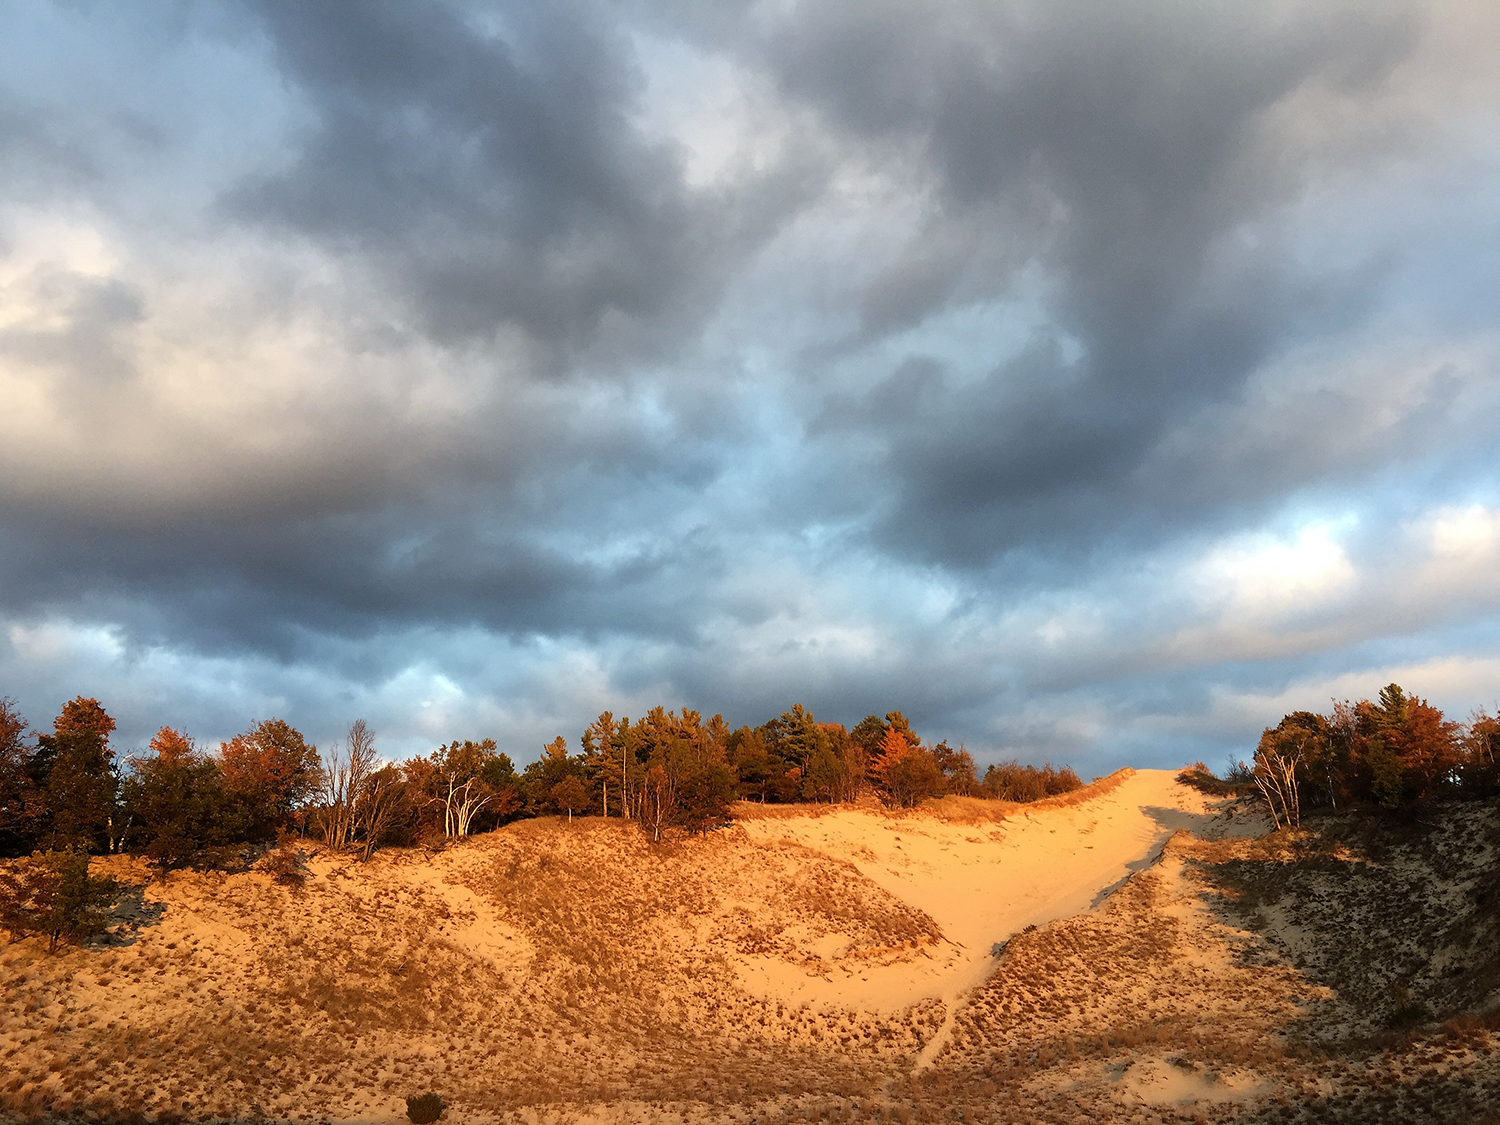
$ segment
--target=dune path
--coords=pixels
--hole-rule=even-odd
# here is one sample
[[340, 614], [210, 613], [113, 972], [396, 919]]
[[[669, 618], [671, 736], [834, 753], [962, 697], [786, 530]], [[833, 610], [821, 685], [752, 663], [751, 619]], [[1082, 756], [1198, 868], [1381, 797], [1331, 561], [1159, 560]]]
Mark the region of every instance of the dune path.
[[[1071, 806], [1016, 809], [1003, 820], [944, 820], [924, 814], [900, 816], [877, 810], [843, 809], [826, 815], [746, 820], [741, 827], [757, 841], [789, 841], [853, 864], [862, 874], [904, 902], [925, 912], [939, 925], [945, 938], [917, 962], [849, 964], [847, 958], [812, 972], [766, 958], [749, 958], [739, 971], [748, 990], [796, 1003], [893, 1011], [928, 998], [943, 1000], [951, 1017], [959, 997], [988, 978], [996, 963], [993, 948], [1024, 928], [1084, 913], [1100, 903], [1133, 873], [1150, 865], [1172, 833], [1183, 827], [1205, 836], [1257, 831], [1263, 826], [1236, 823], [1220, 802], [1175, 781], [1175, 770], [1136, 770], [1110, 791]], [[916, 1063], [920, 1068], [941, 1048], [944, 1032], [938, 1032]]]

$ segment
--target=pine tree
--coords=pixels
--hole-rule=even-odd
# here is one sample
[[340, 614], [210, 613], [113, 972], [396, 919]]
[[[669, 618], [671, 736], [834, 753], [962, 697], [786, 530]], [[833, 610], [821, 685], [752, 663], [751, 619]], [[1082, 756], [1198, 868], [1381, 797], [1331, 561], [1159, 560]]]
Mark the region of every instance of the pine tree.
[[54, 724], [53, 734], [40, 736], [34, 762], [43, 777], [49, 824], [44, 838], [54, 848], [101, 851], [117, 845], [113, 829], [118, 780], [108, 739], [116, 724], [96, 699], [79, 697], [65, 704]]
[[35, 855], [0, 876], [0, 923], [16, 938], [29, 933], [46, 934], [51, 953], [65, 940], [80, 944], [104, 931], [107, 925], [106, 908], [112, 904], [119, 890], [113, 878], [89, 876], [89, 857], [84, 853], [52, 851]]

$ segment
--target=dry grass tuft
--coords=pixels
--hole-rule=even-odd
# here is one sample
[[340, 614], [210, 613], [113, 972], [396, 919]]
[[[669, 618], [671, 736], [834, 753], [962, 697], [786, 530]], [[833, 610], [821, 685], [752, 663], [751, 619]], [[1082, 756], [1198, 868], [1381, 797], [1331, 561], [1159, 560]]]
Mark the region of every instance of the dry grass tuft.
[[[848, 862], [783, 841], [756, 843], [740, 828], [655, 848], [621, 822], [530, 822], [435, 853], [385, 853], [366, 865], [314, 853], [300, 894], [255, 871], [220, 877], [185, 872], [148, 887], [109, 943], [48, 959], [29, 941], [0, 949], [0, 1119], [208, 1120], [397, 1120], [413, 1091], [441, 1090], [454, 1119], [557, 1125], [585, 1120], [626, 1123], [1128, 1121], [1482, 1121], [1500, 1111], [1500, 1012], [1477, 1001], [1496, 967], [1500, 811], [1469, 806], [1431, 822], [1389, 829], [1349, 818], [1256, 839], [1201, 840], [1179, 832], [1155, 865], [1136, 873], [1098, 910], [1011, 937], [989, 980], [949, 1008], [933, 999], [894, 1014], [782, 1004], [746, 993], [735, 968], [748, 955], [800, 966], [819, 956], [909, 960], [941, 936], [931, 918], [865, 880]], [[1393, 1012], [1417, 1004], [1432, 1018], [1398, 1031], [1387, 1027]], [[914, 1073], [916, 1055], [939, 1034], [933, 1066]], [[1123, 781], [1118, 774], [1062, 801], [1075, 803]], [[130, 863], [106, 861], [119, 878]]]

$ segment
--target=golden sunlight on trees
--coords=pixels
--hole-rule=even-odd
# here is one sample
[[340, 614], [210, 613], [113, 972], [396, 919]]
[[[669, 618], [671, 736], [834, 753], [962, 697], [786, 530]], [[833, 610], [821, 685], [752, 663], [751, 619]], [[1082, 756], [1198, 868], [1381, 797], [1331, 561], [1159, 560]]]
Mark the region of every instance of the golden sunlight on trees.
[[994, 799], [1022, 803], [1030, 802], [1074, 791], [1082, 787], [1083, 783], [1075, 771], [1068, 767], [1057, 769], [1049, 762], [1040, 767], [1024, 765], [1013, 759], [988, 766], [976, 792]]
[[641, 799], [639, 807], [639, 816], [644, 829], [650, 833], [654, 842], [659, 842], [676, 804], [672, 780], [664, 766], [658, 764], [650, 767], [646, 772], [641, 789]]
[[225, 787], [245, 802], [257, 837], [269, 839], [301, 806], [319, 792], [323, 784], [321, 764], [315, 747], [306, 743], [301, 733], [281, 719], [269, 719], [257, 723], [218, 748], [218, 764], [223, 773]]
[[354, 837], [358, 844], [362, 858], [369, 859], [382, 839], [388, 834], [399, 815], [406, 800], [406, 783], [399, 768], [392, 765], [385, 765], [367, 776], [361, 790], [355, 798], [352, 819]]
[[[1251, 767], [1238, 766], [1257, 787], [1277, 827], [1297, 827], [1310, 809], [1362, 806], [1379, 811], [1407, 810], [1430, 800], [1491, 797], [1500, 789], [1495, 752], [1500, 724], [1480, 710], [1467, 726], [1447, 719], [1441, 710], [1393, 683], [1381, 689], [1376, 700], [1335, 701], [1328, 716], [1305, 711], [1292, 712], [1262, 733]], [[1201, 763], [1182, 772], [1183, 780], [1209, 788], [1231, 788], [1242, 780], [1238, 775], [1220, 782]]]
[[601, 815], [607, 817], [609, 813], [609, 793], [611, 784], [615, 783], [622, 816], [628, 816], [629, 806], [625, 762], [616, 745], [616, 726], [612, 712], [605, 711], [585, 730], [581, 741], [589, 776], [599, 788]]
[[494, 742], [478, 744], [466, 741], [461, 744], [456, 742], [441, 748], [433, 758], [441, 788], [440, 797], [444, 810], [444, 834], [451, 837], [464, 837], [469, 835], [477, 815], [498, 796], [497, 791], [486, 783], [482, 774], [486, 754], [493, 752]]
[[320, 805], [316, 817], [323, 839], [335, 850], [347, 850], [354, 842], [357, 828], [356, 813], [369, 779], [375, 774], [377, 761], [373, 733], [361, 718], [351, 724], [345, 740], [330, 748], [321, 776]]
[[570, 824], [575, 813], [582, 811], [590, 804], [590, 794], [584, 782], [575, 776], [570, 776], [555, 784], [550, 792], [551, 801], [560, 809], [565, 810]]
[[64, 705], [54, 724], [53, 734], [38, 736], [33, 765], [44, 779], [46, 805], [50, 816], [44, 840], [49, 847], [65, 850], [117, 850], [120, 844], [114, 816], [118, 782], [108, 738], [116, 724], [96, 699], [79, 697]]
[[942, 790], [943, 774], [932, 751], [912, 742], [903, 731], [893, 725], [882, 740], [877, 757], [870, 767], [876, 783], [888, 796], [893, 803], [901, 807], [911, 807]]
[[871, 794], [903, 808], [946, 793], [1025, 801], [1078, 787], [1073, 771], [1001, 763], [976, 780], [974, 760], [963, 747], [926, 746], [900, 711], [868, 716], [852, 728], [820, 720], [800, 702], [759, 726], [731, 730], [721, 715], [655, 707], [636, 720], [603, 711], [581, 734], [579, 754], [559, 735], [521, 773], [493, 739], [456, 739], [398, 763], [381, 761], [371, 728], [361, 719], [324, 756], [284, 719], [265, 719], [206, 753], [186, 731], [161, 726], [144, 750], [118, 763], [108, 742], [116, 724], [98, 700], [78, 697], [62, 708], [51, 733], [34, 736], [12, 702], [0, 699], [0, 855], [23, 856], [42, 846], [96, 852], [123, 849], [149, 859], [161, 878], [180, 866], [221, 867], [246, 860], [246, 847], [265, 847], [291, 830], [318, 835], [328, 847], [369, 859], [381, 846], [436, 845], [496, 828], [521, 815], [618, 816], [635, 821], [654, 842], [677, 830], [692, 837], [728, 824], [733, 801], [847, 803]]
[[121, 786], [126, 838], [152, 861], [161, 875], [182, 863], [193, 862], [208, 849], [227, 846], [250, 833], [252, 813], [243, 801], [225, 791], [222, 772], [217, 764], [199, 752], [189, 736], [165, 726], [153, 736], [146, 755], [129, 759], [131, 770]]
[[27, 744], [28, 725], [10, 698], [0, 698], [0, 855], [25, 854], [39, 838], [47, 815], [45, 792], [37, 781], [34, 748]]

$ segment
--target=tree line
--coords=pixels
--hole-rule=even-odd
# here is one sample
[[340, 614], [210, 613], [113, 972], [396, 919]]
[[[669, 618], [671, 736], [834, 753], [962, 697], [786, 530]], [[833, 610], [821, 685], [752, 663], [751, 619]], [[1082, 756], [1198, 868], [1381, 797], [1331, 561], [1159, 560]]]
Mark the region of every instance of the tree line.
[[1446, 718], [1442, 710], [1393, 683], [1380, 690], [1377, 700], [1335, 701], [1327, 715], [1301, 710], [1285, 715], [1275, 727], [1265, 728], [1250, 762], [1233, 762], [1223, 779], [1217, 779], [1201, 761], [1185, 770], [1182, 778], [1209, 788], [1250, 789], [1261, 794], [1277, 826], [1298, 826], [1305, 809], [1363, 807], [1386, 812], [1408, 811], [1435, 799], [1494, 796], [1500, 789], [1500, 770], [1495, 759], [1500, 748], [1500, 719], [1480, 709], [1465, 724]]
[[800, 703], [758, 727], [731, 729], [721, 716], [657, 707], [635, 721], [604, 711], [581, 733], [576, 754], [560, 735], [521, 771], [493, 739], [453, 741], [396, 764], [380, 757], [373, 731], [361, 720], [322, 753], [283, 719], [266, 719], [210, 750], [176, 728], [161, 727], [143, 751], [119, 755], [110, 740], [117, 724], [96, 699], [79, 697], [64, 705], [48, 733], [32, 732], [12, 701], [0, 698], [0, 855], [129, 852], [144, 855], [163, 871], [186, 864], [222, 864], [247, 845], [266, 844], [287, 832], [316, 836], [334, 849], [369, 856], [376, 848], [433, 842], [485, 832], [523, 815], [591, 815], [629, 819], [657, 840], [674, 828], [695, 835], [727, 822], [730, 802], [845, 802], [871, 791], [890, 805], [907, 807], [946, 793], [1025, 802], [1078, 788], [1082, 782], [1072, 770], [1004, 763], [989, 767], [981, 778], [967, 749], [925, 744], [900, 711], [868, 716], [852, 728], [820, 721]]

